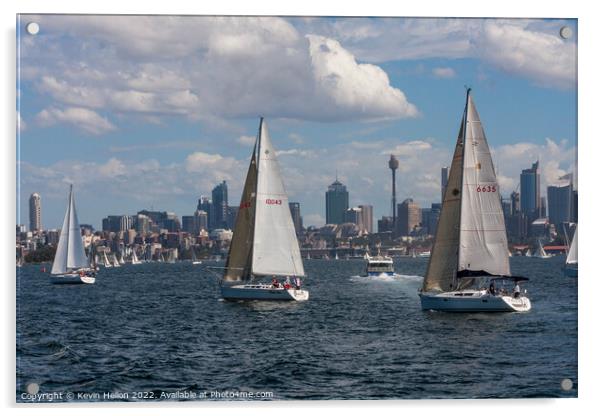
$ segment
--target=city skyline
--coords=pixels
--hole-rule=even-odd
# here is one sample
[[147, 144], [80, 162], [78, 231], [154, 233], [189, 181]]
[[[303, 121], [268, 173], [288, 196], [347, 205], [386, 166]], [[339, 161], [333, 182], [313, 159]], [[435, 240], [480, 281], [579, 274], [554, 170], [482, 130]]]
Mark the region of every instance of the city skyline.
[[[575, 39], [563, 41], [556, 35], [561, 24], [577, 29], [574, 20], [423, 19], [163, 18], [35, 16], [42, 30], [34, 38], [19, 27], [21, 55], [18, 86], [20, 130], [20, 223], [26, 223], [29, 194], [37, 192], [44, 197], [43, 228], [60, 228], [70, 180], [74, 182], [81, 222], [98, 226], [106, 214], [155, 209], [174, 211], [178, 216], [193, 215], [195, 201], [225, 179], [229, 185], [230, 205], [237, 206], [260, 112], [267, 118], [279, 156], [290, 200], [301, 204], [305, 226], [325, 224], [324, 189], [337, 175], [350, 191], [349, 206], [373, 204], [375, 219], [389, 214], [391, 203], [390, 172], [386, 163], [392, 153], [400, 160], [397, 175], [397, 200], [411, 198], [424, 208], [440, 199], [440, 169], [450, 163], [464, 99], [464, 85], [471, 85], [484, 122], [503, 196], [507, 198], [520, 182], [518, 172], [540, 159], [542, 191], [567, 172], [575, 172], [576, 126]], [[500, 44], [510, 37], [521, 41], [522, 47], [542, 49], [540, 59], [520, 64], [516, 55], [528, 50], [509, 51]], [[233, 63], [243, 59], [249, 66], [242, 79], [232, 74]], [[472, 43], [481, 42], [500, 52], [499, 56], [477, 53]], [[173, 49], [173, 33], [196, 33]], [[249, 100], [222, 94], [208, 95], [220, 88], [243, 93]], [[270, 77], [270, 65], [277, 65], [282, 80]], [[143, 33], [158, 35], [152, 49]], [[208, 85], [208, 76], [219, 73], [217, 85]], [[352, 80], [360, 80], [370, 87], [359, 91]], [[434, 35], [427, 40], [420, 35], [427, 27]], [[286, 50], [294, 51], [293, 58], [280, 60]]]

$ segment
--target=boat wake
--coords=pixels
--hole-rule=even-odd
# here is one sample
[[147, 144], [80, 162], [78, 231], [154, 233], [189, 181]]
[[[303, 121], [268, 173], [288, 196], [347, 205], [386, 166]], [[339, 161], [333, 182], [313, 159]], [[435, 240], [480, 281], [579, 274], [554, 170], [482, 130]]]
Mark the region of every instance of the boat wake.
[[350, 277], [351, 282], [365, 282], [378, 281], [383, 282], [406, 281], [422, 281], [423, 277], [416, 275], [409, 275], [399, 274], [389, 275], [384, 274], [376, 276], [365, 276], [355, 275]]

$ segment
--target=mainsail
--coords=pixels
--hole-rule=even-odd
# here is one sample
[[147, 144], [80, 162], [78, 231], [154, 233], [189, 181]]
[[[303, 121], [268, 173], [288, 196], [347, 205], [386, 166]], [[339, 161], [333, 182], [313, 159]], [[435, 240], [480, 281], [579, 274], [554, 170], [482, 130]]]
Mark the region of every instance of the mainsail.
[[53, 274], [62, 274], [72, 270], [89, 267], [89, 263], [85, 251], [81, 235], [81, 231], [76, 212], [72, 186], [71, 184], [66, 214], [65, 215], [51, 272]]
[[282, 179], [277, 157], [269, 136], [266, 123], [261, 119], [258, 152], [257, 194], [255, 204], [255, 222], [252, 255], [252, 274], [259, 275], [301, 276], [305, 274], [287, 196]]
[[498, 186], [488, 144], [475, 106], [468, 90], [466, 104], [459, 135], [453, 158], [431, 257], [423, 286], [423, 291], [450, 291], [459, 286], [456, 278], [459, 273], [467, 275], [475, 274], [510, 275], [506, 232]]
[[577, 264], [578, 262], [578, 232], [577, 234], [578, 228], [576, 228], [575, 231], [573, 238], [571, 242], [569, 251], [567, 256], [566, 263], [567, 264]]

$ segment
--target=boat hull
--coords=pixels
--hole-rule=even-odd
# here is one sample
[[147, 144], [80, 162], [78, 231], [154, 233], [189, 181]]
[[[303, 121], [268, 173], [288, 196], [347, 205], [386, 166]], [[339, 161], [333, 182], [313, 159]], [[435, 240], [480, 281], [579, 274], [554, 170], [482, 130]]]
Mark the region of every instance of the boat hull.
[[221, 293], [224, 300], [263, 300], [286, 301], [306, 301], [309, 297], [309, 292], [301, 289], [292, 289], [276, 288], [271, 285], [257, 284], [239, 284], [235, 285], [221, 285]]
[[431, 293], [419, 293], [423, 310], [430, 310], [452, 312], [528, 312], [531, 308], [531, 301], [525, 296], [514, 297], [503, 295], [492, 295], [485, 291], [461, 291], [457, 292]]
[[51, 275], [51, 282], [54, 284], [95, 284], [95, 277], [87, 276], [82, 276], [78, 274], [61, 274], [57, 275]]

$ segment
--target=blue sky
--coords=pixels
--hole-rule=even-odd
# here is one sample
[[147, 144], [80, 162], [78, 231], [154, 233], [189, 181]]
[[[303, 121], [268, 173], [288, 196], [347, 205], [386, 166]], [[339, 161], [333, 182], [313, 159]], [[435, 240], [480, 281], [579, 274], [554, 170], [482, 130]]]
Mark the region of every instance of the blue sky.
[[[542, 186], [555, 181], [558, 176], [575, 169], [576, 127], [576, 21], [570, 20], [429, 19], [141, 17], [32, 15], [21, 17], [18, 104], [20, 119], [20, 221], [27, 223], [27, 199], [32, 191], [42, 194], [44, 227], [59, 227], [63, 217], [69, 181], [75, 184], [80, 221], [99, 227], [102, 216], [131, 213], [148, 207], [190, 216], [200, 195], [209, 194], [213, 186], [223, 179], [228, 180], [231, 205], [237, 205], [260, 114], [265, 116], [279, 156], [290, 200], [300, 201], [306, 224], [322, 225], [324, 221], [324, 193], [337, 172], [350, 191], [350, 204], [373, 204], [376, 218], [389, 214], [390, 183], [387, 162], [390, 152], [399, 156], [398, 198], [412, 197], [425, 207], [439, 200], [439, 170], [449, 163], [463, 108], [465, 85], [470, 85], [492, 150], [503, 196], [516, 188], [520, 171], [538, 157], [542, 162]], [[28, 35], [23, 28], [30, 21], [40, 22], [41, 31], [35, 36]], [[574, 36], [566, 41], [557, 36], [561, 26], [571, 26]]]

